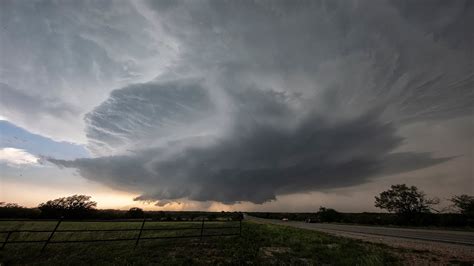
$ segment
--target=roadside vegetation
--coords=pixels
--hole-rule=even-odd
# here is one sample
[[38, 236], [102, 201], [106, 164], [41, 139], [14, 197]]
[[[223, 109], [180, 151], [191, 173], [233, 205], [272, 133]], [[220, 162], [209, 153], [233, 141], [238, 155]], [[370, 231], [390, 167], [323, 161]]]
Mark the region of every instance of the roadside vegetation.
[[436, 198], [429, 198], [415, 186], [408, 186], [404, 184], [393, 185], [387, 190], [380, 193], [375, 199], [375, 206], [389, 212], [383, 213], [366, 212], [360, 213], [342, 213], [330, 208], [320, 207], [318, 211], [313, 213], [292, 213], [260, 212], [253, 212], [248, 214], [256, 217], [270, 219], [285, 219], [297, 221], [324, 222], [371, 225], [411, 226], [434, 227], [470, 230], [474, 229], [474, 196], [464, 195], [457, 195], [447, 200], [452, 203], [449, 207], [443, 210], [436, 210], [436, 205], [440, 203], [440, 199]]
[[[365, 243], [355, 240], [331, 236], [323, 233], [277, 225], [261, 224], [250, 222], [243, 222], [242, 237], [222, 237], [206, 238], [201, 241], [197, 238], [178, 240], [142, 240], [135, 249], [133, 241], [105, 243], [84, 243], [50, 244], [44, 252], [40, 253], [42, 244], [15, 244], [7, 245], [4, 250], [0, 250], [0, 263], [7, 265], [23, 264], [44, 265], [113, 265], [147, 265], [151, 264], [184, 265], [247, 264], [258, 265], [319, 265], [323, 264], [338, 265], [395, 265], [399, 262], [392, 249], [380, 245]], [[37, 230], [47, 225], [49, 229], [54, 225], [47, 222], [1, 222], [1, 231], [10, 228], [33, 229]], [[124, 223], [107, 222], [89, 225], [95, 228], [106, 226], [110, 229], [131, 226], [137, 226]], [[188, 226], [194, 222], [155, 222], [152, 226]], [[105, 238], [101, 235], [82, 236], [76, 233], [62, 235], [61, 240], [67, 239], [72, 240], [87, 237]], [[62, 225], [69, 229], [84, 229], [85, 223], [70, 222]], [[128, 237], [129, 232], [116, 232], [113, 237]]]

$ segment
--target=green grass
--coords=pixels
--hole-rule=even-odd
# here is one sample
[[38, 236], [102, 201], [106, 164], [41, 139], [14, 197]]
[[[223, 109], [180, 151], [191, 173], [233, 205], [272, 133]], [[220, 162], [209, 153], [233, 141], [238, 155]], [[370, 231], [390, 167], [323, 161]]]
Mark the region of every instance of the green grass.
[[[0, 264], [11, 265], [16, 264], [55, 265], [59, 264], [76, 265], [147, 265], [154, 264], [177, 265], [253, 264], [262, 265], [274, 264], [283, 265], [318, 265], [322, 264], [341, 265], [384, 265], [397, 264], [398, 262], [387, 247], [365, 243], [355, 240], [336, 237], [313, 231], [282, 226], [243, 222], [242, 237], [220, 237], [206, 238], [201, 241], [197, 238], [172, 240], [143, 240], [135, 250], [134, 241], [116, 242], [50, 244], [44, 253], [40, 254], [41, 244], [9, 244], [4, 250], [0, 251]], [[200, 231], [200, 223], [188, 222], [147, 222], [146, 228], [195, 227], [199, 229], [182, 231], [162, 231], [144, 232], [141, 236], [174, 236], [180, 234], [199, 235]], [[67, 240], [117, 238], [134, 238], [138, 232], [107, 232], [75, 233], [57, 233], [52, 241]], [[105, 223], [90, 223], [64, 222], [59, 229], [100, 229], [139, 228], [140, 223], [109, 222]], [[0, 230], [21, 229], [41, 230], [54, 228], [54, 222], [0, 222]], [[12, 240], [43, 239], [47, 238], [47, 233], [41, 236], [23, 235], [12, 236]], [[205, 234], [238, 232], [238, 229], [216, 230], [208, 229]], [[205, 223], [207, 227], [230, 225], [227, 223]]]

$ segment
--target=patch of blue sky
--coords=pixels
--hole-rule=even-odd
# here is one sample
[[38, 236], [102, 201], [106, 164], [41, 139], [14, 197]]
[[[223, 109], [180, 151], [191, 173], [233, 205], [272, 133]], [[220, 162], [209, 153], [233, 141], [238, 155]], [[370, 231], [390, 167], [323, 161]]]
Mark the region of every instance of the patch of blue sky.
[[45, 156], [60, 159], [65, 159], [72, 160], [70, 159], [90, 157], [90, 152], [84, 147], [86, 146], [65, 142], [58, 142], [46, 137], [28, 132], [28, 131], [17, 126], [5, 120], [0, 120], [0, 148], [4, 148], [8, 147], [26, 150], [29, 153], [39, 156]]

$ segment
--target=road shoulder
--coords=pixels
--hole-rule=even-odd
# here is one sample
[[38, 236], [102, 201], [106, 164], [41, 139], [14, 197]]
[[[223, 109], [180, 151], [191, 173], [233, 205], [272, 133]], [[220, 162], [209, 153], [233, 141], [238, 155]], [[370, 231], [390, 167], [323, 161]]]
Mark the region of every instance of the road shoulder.
[[247, 216], [247, 219], [253, 222], [260, 223], [267, 223], [293, 227], [309, 230], [314, 230], [342, 237], [357, 239], [362, 241], [384, 245], [391, 247], [396, 255], [401, 257], [406, 264], [413, 265], [438, 265], [461, 264], [463, 263], [474, 264], [474, 247], [448, 243], [443, 243], [419, 240], [406, 239], [387, 236], [370, 235], [366, 234], [350, 232], [344, 232], [335, 230], [316, 228], [304, 228], [297, 226], [290, 222], [275, 221]]

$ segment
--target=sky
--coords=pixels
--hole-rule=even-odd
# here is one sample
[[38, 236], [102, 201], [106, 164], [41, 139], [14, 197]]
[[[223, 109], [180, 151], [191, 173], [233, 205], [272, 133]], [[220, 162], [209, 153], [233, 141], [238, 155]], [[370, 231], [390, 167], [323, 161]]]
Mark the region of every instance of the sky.
[[470, 27], [474, 22], [474, 2], [466, 0], [420, 0], [414, 1], [360, 0], [341, 1], [335, 0], [237, 0], [28, 1], [2, 0], [0, 6], [0, 201], [33, 207], [47, 200], [75, 194], [91, 195], [100, 208], [128, 209], [135, 206], [151, 210], [272, 211], [314, 211], [323, 206], [347, 212], [380, 211], [374, 207], [374, 197], [394, 184], [416, 185], [430, 197], [440, 197], [443, 207], [453, 195], [474, 194], [473, 156], [474, 138], [474, 33]]

